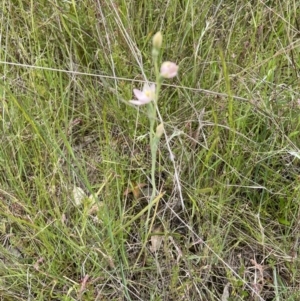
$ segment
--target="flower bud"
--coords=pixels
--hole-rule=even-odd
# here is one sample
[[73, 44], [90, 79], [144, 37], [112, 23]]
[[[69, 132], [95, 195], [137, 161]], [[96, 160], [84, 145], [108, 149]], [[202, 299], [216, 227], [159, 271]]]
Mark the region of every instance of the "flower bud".
[[163, 136], [164, 130], [164, 124], [162, 123], [158, 125], [156, 129], [156, 136], [157, 138], [161, 138], [162, 134]]
[[162, 45], [162, 40], [163, 38], [161, 33], [160, 31], [156, 33], [153, 38], [153, 47], [157, 49], [160, 49]]
[[176, 76], [178, 72], [178, 68], [179, 68], [176, 64], [172, 62], [167, 61], [162, 63], [160, 73], [162, 77], [170, 79]]

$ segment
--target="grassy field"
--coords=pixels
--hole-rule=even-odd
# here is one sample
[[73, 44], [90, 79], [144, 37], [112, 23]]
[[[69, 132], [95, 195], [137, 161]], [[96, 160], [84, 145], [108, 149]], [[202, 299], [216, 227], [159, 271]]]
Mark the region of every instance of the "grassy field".
[[[297, 1], [223, 0], [116, 0], [46, 1], [2, 0], [0, 6], [0, 134], [0, 300], [85, 300], [166, 300], [229, 301], [248, 300], [261, 301], [300, 300], [300, 260], [298, 256], [300, 228], [299, 194], [300, 186], [300, 85], [300, 7]], [[155, 72], [151, 53], [153, 35], [160, 30], [164, 36], [160, 60], [176, 62], [179, 66], [178, 76], [163, 82], [157, 105], [160, 120], [155, 121], [155, 126], [164, 121], [165, 135], [159, 140], [154, 176], [158, 191], [153, 188], [151, 179], [153, 155], [149, 140], [149, 123], [146, 106], [137, 107], [128, 102], [134, 98], [133, 88], [140, 89], [145, 81], [155, 81]]]

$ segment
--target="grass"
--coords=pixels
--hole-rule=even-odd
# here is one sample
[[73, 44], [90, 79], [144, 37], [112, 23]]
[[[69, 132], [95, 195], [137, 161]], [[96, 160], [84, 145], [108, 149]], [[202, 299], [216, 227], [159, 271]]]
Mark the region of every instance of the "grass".
[[[299, 8], [295, 1], [235, 1], [149, 1], [125, 0], [41, 1], [3, 0], [0, 8], [1, 132], [0, 157], [0, 300], [266, 300], [299, 300], [299, 283], [300, 279], [298, 254], [299, 228], [299, 130]], [[176, 61], [180, 68], [178, 77], [163, 84], [159, 107], [168, 139], [161, 139], [157, 160], [156, 181], [160, 192], [150, 204], [151, 155], [147, 133], [149, 127], [146, 110], [129, 105], [133, 88], [140, 88], [145, 78], [155, 78], [151, 57], [152, 35], [160, 30], [164, 36], [162, 60]], [[180, 191], [186, 208], [181, 208]]]

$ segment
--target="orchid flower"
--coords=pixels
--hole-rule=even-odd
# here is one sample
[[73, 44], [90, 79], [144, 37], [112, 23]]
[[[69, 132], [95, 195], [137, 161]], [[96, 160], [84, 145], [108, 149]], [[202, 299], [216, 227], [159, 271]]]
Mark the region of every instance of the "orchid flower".
[[160, 73], [162, 77], [170, 79], [171, 78], [175, 77], [177, 75], [178, 69], [179, 68], [175, 63], [168, 61], [162, 63]]
[[145, 83], [142, 91], [137, 89], [133, 89], [133, 92], [137, 99], [138, 100], [130, 100], [129, 102], [135, 105], [139, 105], [138, 106], [146, 104], [154, 100], [155, 98], [155, 84], [148, 85], [150, 84]]

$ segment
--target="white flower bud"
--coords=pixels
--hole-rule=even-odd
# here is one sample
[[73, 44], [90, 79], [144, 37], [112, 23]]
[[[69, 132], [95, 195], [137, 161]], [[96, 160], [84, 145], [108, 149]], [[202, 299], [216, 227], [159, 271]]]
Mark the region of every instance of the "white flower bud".
[[156, 136], [157, 138], [161, 138], [162, 134], [163, 136], [164, 130], [164, 124], [162, 123], [158, 125], [156, 129]]
[[160, 31], [156, 33], [153, 38], [153, 47], [157, 49], [160, 49], [162, 45], [162, 40], [163, 38], [161, 33]]

